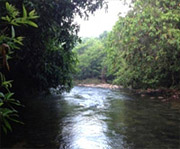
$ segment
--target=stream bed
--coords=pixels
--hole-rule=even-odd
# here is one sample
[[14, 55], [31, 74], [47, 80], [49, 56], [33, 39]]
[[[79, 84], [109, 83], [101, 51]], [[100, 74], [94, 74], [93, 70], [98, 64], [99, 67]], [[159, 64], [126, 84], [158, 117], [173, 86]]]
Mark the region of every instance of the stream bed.
[[23, 104], [27, 107], [23, 109], [22, 119], [25, 125], [15, 127], [13, 132], [7, 136], [2, 138], [2, 144], [3, 148], [40, 148], [75, 149], [152, 149], [180, 149], [180, 106], [176, 103], [163, 103], [156, 99], [153, 100], [148, 97], [142, 97], [135, 95], [129, 91], [121, 90], [115, 90], [87, 87], [77, 87], [77, 86], [72, 89], [70, 93], [65, 93], [62, 95], [55, 95], [41, 96], [29, 99]]

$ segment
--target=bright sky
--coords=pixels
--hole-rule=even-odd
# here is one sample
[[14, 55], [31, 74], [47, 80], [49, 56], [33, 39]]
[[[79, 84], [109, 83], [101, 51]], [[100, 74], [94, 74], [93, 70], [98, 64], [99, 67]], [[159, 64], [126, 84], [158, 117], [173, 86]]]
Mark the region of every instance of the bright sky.
[[94, 15], [91, 15], [88, 20], [80, 19], [82, 18], [78, 17], [77, 16], [76, 21], [79, 25], [80, 23], [80, 31], [78, 35], [81, 37], [97, 37], [102, 33], [105, 31], [110, 31], [115, 24], [115, 23], [118, 19], [118, 14], [121, 13], [121, 16], [125, 16], [125, 15], [129, 9], [127, 5], [123, 5], [123, 2], [118, 0], [108, 0], [109, 4], [108, 5], [108, 12], [103, 8], [99, 10], [96, 11]]

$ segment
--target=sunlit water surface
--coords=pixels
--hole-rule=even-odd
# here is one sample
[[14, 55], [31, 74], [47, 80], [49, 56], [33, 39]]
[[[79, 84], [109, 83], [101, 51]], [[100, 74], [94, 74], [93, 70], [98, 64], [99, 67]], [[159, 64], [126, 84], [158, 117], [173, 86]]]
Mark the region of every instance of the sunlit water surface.
[[26, 107], [24, 111], [23, 118], [25, 125], [15, 129], [13, 134], [8, 137], [9, 142], [5, 141], [4, 146], [19, 148], [48, 148], [71, 149], [137, 149], [146, 149], [144, 148], [153, 149], [180, 149], [180, 107], [176, 104], [159, 102], [157, 99], [151, 100], [147, 97], [142, 98], [127, 91], [96, 88], [80, 87], [74, 87], [70, 93], [65, 93], [61, 96], [55, 95], [37, 97], [25, 102]]

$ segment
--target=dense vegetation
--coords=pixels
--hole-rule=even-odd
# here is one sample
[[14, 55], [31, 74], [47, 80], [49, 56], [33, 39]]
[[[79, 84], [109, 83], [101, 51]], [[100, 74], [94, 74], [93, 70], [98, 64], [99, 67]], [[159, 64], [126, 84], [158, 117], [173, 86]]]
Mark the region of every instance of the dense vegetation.
[[[69, 91], [72, 86], [72, 75], [75, 70], [76, 61], [77, 61], [72, 50], [75, 44], [79, 39], [77, 35], [79, 28], [78, 24], [73, 23], [75, 15], [79, 15], [82, 17], [88, 17], [88, 13], [93, 13], [96, 9], [101, 8], [104, 4], [104, 0], [97, 0], [93, 1], [85, 0], [75, 0], [71, 1], [65, 0], [58, 0], [54, 1], [50, 0], [13, 0], [15, 1], [7, 0], [0, 0], [0, 20], [1, 18], [0, 27], [0, 58], [2, 62], [0, 66], [0, 123], [3, 128], [4, 132], [11, 129], [9, 121], [10, 120], [18, 122], [16, 118], [18, 115], [13, 105], [20, 105], [19, 101], [14, 99], [12, 91], [8, 88], [13, 87], [13, 92], [23, 94], [24, 92], [41, 91], [47, 91], [49, 88], [58, 86], [59, 91]], [[13, 86], [12, 81], [6, 81], [8, 80], [13, 80]], [[18, 10], [22, 10], [21, 14]], [[32, 27], [27, 27], [28, 24]], [[19, 15], [22, 14], [22, 17]]]
[[[18, 28], [17, 34], [27, 38], [24, 39], [24, 45], [20, 48], [23, 50], [16, 51], [14, 54], [14, 58], [10, 61], [10, 65], [14, 65], [13, 66], [10, 73], [8, 73], [8, 78], [13, 79], [16, 91], [22, 88], [27, 91], [32, 90], [46, 90], [51, 87], [57, 87], [59, 84], [59, 91], [68, 91], [72, 86], [72, 75], [74, 71], [76, 60], [72, 51], [73, 46], [78, 40], [77, 33], [79, 29], [79, 25], [74, 23], [74, 19], [75, 15], [79, 15], [82, 17], [87, 17], [88, 13], [92, 13], [103, 5], [103, 0], [92, 2], [85, 0], [73, 0], [75, 1], [59, 0], [55, 1], [49, 0], [44, 1], [30, 0], [15, 0], [13, 1], [9, 0], [13, 4], [19, 9], [21, 8], [23, 3], [25, 5], [28, 11], [35, 9], [39, 17], [36, 21], [38, 28], [30, 28], [24, 27]], [[0, 11], [2, 12], [0, 17], [5, 15], [4, 6], [4, 2], [8, 0], [4, 0], [0, 2]], [[2, 22], [0, 25], [3, 26]]]
[[179, 59], [180, 53], [180, 9], [179, 2], [175, 0], [152, 0], [142, 1], [136, 0], [134, 3], [134, 8], [123, 18], [121, 17], [114, 27], [108, 38], [108, 47], [107, 49], [109, 65], [109, 69], [116, 77], [115, 82], [118, 84], [122, 84], [127, 86], [131, 86], [135, 88], [145, 88], [149, 87], [154, 88], [162, 86], [165, 87], [179, 87], [180, 79], [180, 63]]
[[26, 25], [30, 25], [36, 27], [38, 26], [33, 21], [31, 21], [39, 17], [35, 15], [35, 10], [32, 10], [32, 11], [28, 13], [24, 5], [23, 6], [23, 12], [22, 16], [19, 16], [20, 12], [12, 5], [7, 2], [6, 3], [5, 7], [7, 12], [6, 16], [1, 17], [2, 22], [3, 20], [2, 29], [0, 35], [0, 52], [1, 56], [0, 71], [0, 118], [0, 125], [6, 134], [8, 130], [12, 130], [9, 120], [16, 122], [21, 123], [21, 122], [17, 120], [18, 114], [19, 113], [15, 110], [15, 106], [21, 106], [20, 102], [19, 101], [14, 99], [13, 97], [14, 93], [11, 92], [10, 89], [12, 86], [12, 80], [6, 80], [5, 70], [6, 70], [10, 71], [11, 67], [10, 67], [8, 62], [12, 57], [15, 50], [19, 49], [19, 45], [23, 45], [22, 41], [24, 37], [18, 36], [16, 36], [15, 26]]
[[[128, 13], [125, 17], [120, 17], [106, 39], [105, 43], [106, 58], [102, 61], [105, 61], [105, 66], [107, 66], [108, 70], [107, 74], [114, 77], [114, 83], [120, 85], [126, 86], [130, 86], [134, 88], [152, 88], [165, 87], [167, 88], [172, 87], [179, 88], [180, 78], [180, 59], [179, 61], [180, 53], [180, 3], [175, 0], [145, 0], [147, 1], [134, 0], [132, 3], [133, 8]], [[90, 54], [83, 59], [80, 54], [81, 65], [85, 65], [87, 60], [93, 59]], [[91, 45], [93, 52], [98, 54], [100, 50], [93, 45]], [[97, 58], [91, 62], [96, 64]], [[84, 75], [82, 78], [87, 74], [81, 69]], [[89, 48], [90, 47], [86, 48], [88, 54]]]

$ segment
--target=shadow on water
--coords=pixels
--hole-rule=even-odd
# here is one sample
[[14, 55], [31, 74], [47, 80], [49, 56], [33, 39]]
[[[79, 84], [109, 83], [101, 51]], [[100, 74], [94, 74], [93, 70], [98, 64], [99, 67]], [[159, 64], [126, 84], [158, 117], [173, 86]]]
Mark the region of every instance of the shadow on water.
[[19, 125], [15, 126], [12, 133], [5, 137], [2, 137], [2, 146], [5, 148], [55, 148], [59, 148], [59, 142], [61, 139], [57, 139], [58, 134], [60, 133], [63, 126], [61, 126], [61, 122], [64, 117], [73, 110], [73, 106], [67, 105], [66, 101], [61, 99], [63, 98], [59, 96], [48, 95], [50, 96], [41, 96], [29, 99], [24, 100], [24, 102], [22, 102], [25, 106], [25, 108], [21, 109], [21, 117], [22, 121], [26, 124], [22, 125]]
[[151, 100], [148, 98], [142, 98], [134, 95], [130, 92], [123, 90], [118, 91], [114, 90], [86, 87], [74, 87], [70, 93], [66, 93], [61, 96], [53, 95], [45, 96], [41, 96], [29, 99], [24, 102], [26, 106], [22, 114], [22, 118], [26, 125], [15, 127], [14, 132], [6, 137], [3, 137], [3, 146], [13, 148], [48, 148], [71, 149], [124, 149], [128, 148], [137, 149], [145, 148], [152, 149], [169, 149], [173, 148], [180, 149], [180, 108], [173, 107], [171, 103], [162, 103], [157, 100]]

